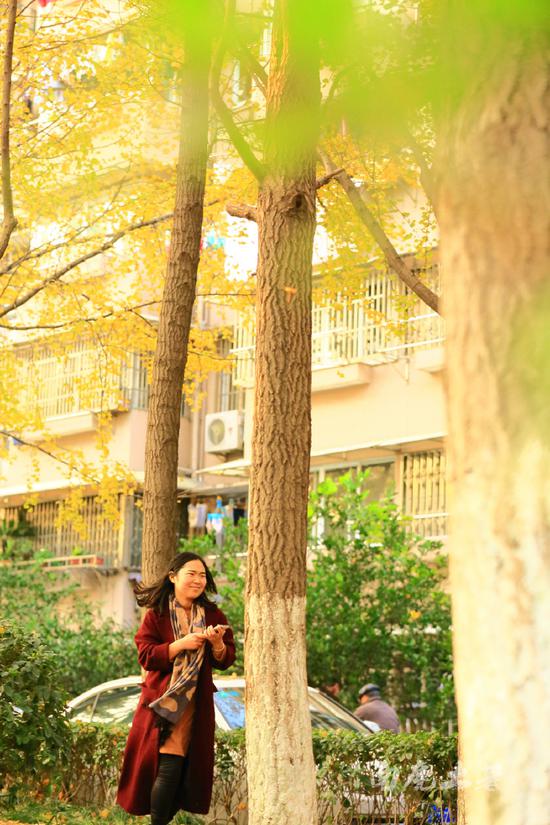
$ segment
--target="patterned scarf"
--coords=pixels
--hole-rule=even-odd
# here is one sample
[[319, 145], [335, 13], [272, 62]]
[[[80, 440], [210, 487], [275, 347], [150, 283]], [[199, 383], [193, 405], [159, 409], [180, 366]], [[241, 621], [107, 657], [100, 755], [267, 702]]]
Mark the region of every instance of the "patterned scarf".
[[[204, 645], [195, 650], [183, 650], [175, 658], [169, 686], [165, 693], [149, 705], [159, 716], [173, 725], [178, 722], [187, 706], [193, 697], [197, 687], [199, 674], [205, 653]], [[189, 621], [186, 612], [172, 594], [169, 598], [169, 613], [175, 641], [190, 633], [205, 631], [205, 611], [201, 605], [193, 603]]]

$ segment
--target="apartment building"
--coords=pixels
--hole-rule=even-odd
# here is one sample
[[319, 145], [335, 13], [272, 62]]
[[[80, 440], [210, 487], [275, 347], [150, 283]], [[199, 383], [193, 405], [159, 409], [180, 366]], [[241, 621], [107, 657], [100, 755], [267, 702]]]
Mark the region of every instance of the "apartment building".
[[[365, 299], [313, 307], [313, 356], [311, 486], [353, 468], [369, 468], [373, 498], [392, 491], [415, 531], [424, 536], [444, 539], [447, 528], [444, 439], [445, 421], [442, 380], [444, 332], [442, 318], [418, 304], [404, 317], [395, 314], [395, 296], [403, 286], [386, 272], [373, 268], [365, 273]], [[140, 570], [142, 514], [139, 499], [143, 481], [148, 388], [146, 368], [136, 354], [111, 373], [108, 386], [96, 389], [112, 408], [111, 454], [133, 474], [137, 492], [119, 498], [119, 524], [106, 520], [92, 486], [83, 485], [82, 479], [68, 479], [65, 466], [40, 451], [12, 443], [13, 454], [0, 485], [0, 520], [18, 520], [21, 506], [32, 504], [26, 514], [34, 529], [33, 548], [50, 551], [44, 566], [76, 575], [107, 613], [123, 623], [135, 618], [131, 584]], [[233, 344], [220, 338], [220, 354], [233, 353], [232, 369], [209, 377], [203, 405], [195, 411], [182, 404], [179, 452], [180, 535], [202, 532], [202, 523], [195, 527], [196, 505], [202, 504], [203, 519], [222, 507], [233, 507], [240, 513], [246, 509], [251, 451], [253, 404], [254, 333], [247, 317], [236, 318]], [[83, 341], [61, 358], [27, 346], [20, 355], [27, 360], [43, 417], [61, 446], [92, 456], [95, 446], [99, 399], [81, 397], [79, 385], [98, 353]], [[84, 495], [82, 511], [85, 532], [69, 523], [58, 524], [59, 505], [76, 484]], [[202, 325], [214, 325], [220, 321], [217, 307], [202, 306]], [[436, 287], [437, 267], [425, 274]]]
[[[313, 307], [313, 342], [311, 486], [353, 468], [369, 468], [373, 498], [392, 491], [415, 532], [427, 537], [445, 538], [447, 528], [444, 439], [445, 419], [442, 380], [444, 331], [441, 317], [414, 301], [407, 310], [398, 312], [396, 299], [406, 292], [402, 284], [376, 263], [366, 266], [363, 295]], [[149, 387], [146, 361], [136, 352], [106, 363], [100, 384], [90, 388], [88, 379], [103, 356], [98, 342], [85, 339], [69, 344], [61, 354], [42, 342], [22, 341], [17, 350], [24, 384], [29, 388], [47, 431], [55, 436], [57, 445], [94, 462], [98, 457], [97, 430], [104, 412], [110, 413], [110, 457], [127, 471], [134, 484], [134, 492], [118, 496], [118, 520], [106, 519], [94, 485], [43, 450], [44, 432], [27, 433], [33, 448], [11, 440], [8, 459], [0, 469], [0, 519], [5, 531], [22, 519], [30, 525], [28, 541], [36, 551], [44, 551], [44, 567], [76, 576], [104, 612], [123, 624], [135, 620], [135, 605], [131, 586], [140, 571], [145, 438]], [[219, 336], [220, 355], [233, 357], [230, 370], [209, 376], [204, 387], [204, 403], [196, 409], [182, 403], [178, 467], [181, 536], [189, 536], [219, 525], [221, 511], [240, 515], [247, 510], [254, 392], [254, 324], [250, 316], [235, 317], [233, 342]], [[229, 87], [233, 104], [245, 107], [254, 90], [251, 78], [237, 60]], [[222, 319], [219, 306], [202, 302], [198, 304], [196, 323], [206, 329], [227, 324], [227, 315]], [[75, 488], [83, 495], [78, 524], [58, 518], [62, 504]], [[422, 275], [438, 293], [438, 272], [435, 264]], [[266, 27], [262, 55], [269, 54], [269, 31]], [[253, 240], [247, 252], [254, 258]], [[242, 267], [243, 250], [237, 256]]]

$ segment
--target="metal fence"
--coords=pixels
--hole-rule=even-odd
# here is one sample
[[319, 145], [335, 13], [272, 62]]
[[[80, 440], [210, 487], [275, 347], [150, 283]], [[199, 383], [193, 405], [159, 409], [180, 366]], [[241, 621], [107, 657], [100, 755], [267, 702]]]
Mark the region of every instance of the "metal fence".
[[[359, 362], [374, 365], [394, 360], [403, 355], [409, 354], [419, 347], [433, 347], [441, 344], [444, 339], [444, 326], [442, 318], [437, 313], [430, 311], [397, 279], [384, 272], [375, 271], [365, 279], [362, 297], [353, 299], [337, 296], [325, 305], [314, 305], [312, 313], [312, 369], [326, 368]], [[240, 315], [235, 327], [232, 353], [236, 357], [234, 384], [245, 387], [254, 385], [255, 328], [253, 310], [247, 313]], [[423, 280], [435, 289], [439, 289], [438, 267], [434, 266], [423, 271]]]

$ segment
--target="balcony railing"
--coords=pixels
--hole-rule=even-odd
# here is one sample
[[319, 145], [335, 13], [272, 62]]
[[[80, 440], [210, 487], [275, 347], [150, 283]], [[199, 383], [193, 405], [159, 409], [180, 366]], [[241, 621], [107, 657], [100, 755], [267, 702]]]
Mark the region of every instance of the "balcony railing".
[[[122, 358], [107, 355], [95, 345], [85, 341], [77, 343], [63, 352], [58, 352], [45, 346], [35, 347], [22, 347], [18, 352], [20, 367], [20, 386], [24, 387], [26, 407], [36, 409], [41, 418], [48, 420], [63, 418], [85, 413], [114, 410], [147, 409], [149, 398], [149, 386], [147, 366], [143, 357], [138, 353], [130, 353]], [[181, 416], [186, 415], [185, 404], [182, 398]]]
[[[364, 298], [336, 301], [326, 306], [314, 306], [312, 314], [312, 369], [318, 369], [341, 366], [354, 363], [374, 365], [391, 361], [422, 347], [428, 348], [440, 345], [444, 339], [444, 327], [442, 319], [437, 313], [425, 310], [425, 306], [418, 301], [401, 312], [397, 309], [398, 302], [408, 294], [402, 282], [390, 277], [386, 273], [374, 272], [365, 282]], [[254, 381], [254, 365], [255, 339], [253, 317], [240, 317], [235, 329], [233, 352], [235, 359], [235, 384], [242, 387], [252, 386]], [[429, 282], [436, 287], [437, 270], [433, 267], [429, 273]]]
[[[28, 510], [27, 521], [34, 529], [34, 535], [25, 540], [34, 551], [45, 550], [53, 557], [44, 559], [44, 563], [48, 568], [73, 567], [92, 567], [102, 570], [114, 569], [120, 566], [119, 551], [119, 526], [102, 517], [101, 507], [97, 498], [93, 496], [84, 497], [81, 512], [83, 530], [77, 531], [71, 521], [59, 521], [59, 501], [40, 502]], [[0, 510], [0, 518], [17, 523], [19, 508], [13, 507]]]

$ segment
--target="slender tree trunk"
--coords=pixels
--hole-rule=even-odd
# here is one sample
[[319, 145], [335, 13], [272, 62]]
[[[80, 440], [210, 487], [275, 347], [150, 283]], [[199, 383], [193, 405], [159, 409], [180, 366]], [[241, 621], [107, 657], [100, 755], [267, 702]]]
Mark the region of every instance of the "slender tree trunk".
[[13, 198], [11, 178], [10, 135], [10, 119], [13, 53], [17, 13], [17, 0], [9, 0], [5, 3], [6, 33], [4, 46], [2, 86], [2, 100], [0, 118], [0, 144], [1, 166], [2, 198], [3, 213], [0, 231], [0, 260], [4, 256], [12, 233], [17, 224], [14, 214]]
[[317, 821], [315, 779], [307, 689], [305, 633], [307, 506], [310, 452], [311, 322], [311, 281], [313, 240], [315, 228], [315, 151], [319, 97], [318, 64], [314, 53], [305, 54], [295, 15], [301, 5], [283, 0], [275, 6], [272, 53], [267, 93], [267, 118], [264, 156], [266, 171], [258, 199], [259, 258], [257, 276], [257, 333], [252, 477], [251, 484], [249, 557], [246, 593], [245, 664], [247, 684], [247, 748], [249, 799], [249, 825], [311, 825]]
[[197, 37], [193, 31], [188, 31], [185, 44], [185, 59], [181, 78], [182, 101], [181, 127], [174, 216], [166, 278], [163, 296], [150, 392], [145, 455], [144, 514], [142, 560], [143, 579], [150, 582], [160, 576], [177, 550], [177, 475], [181, 401], [200, 252], [207, 153], [208, 121], [208, 79], [211, 43], [207, 36]]
[[[548, 821], [550, 804], [550, 416], [548, 408], [550, 395], [550, 283], [549, 279], [550, 199], [548, 180], [550, 88], [548, 58], [544, 45], [504, 43], [491, 68], [481, 68], [477, 77], [483, 97], [473, 92], [464, 99], [455, 122], [440, 211], [445, 311], [448, 327], [447, 369], [452, 505], [451, 568], [457, 697], [468, 825], [532, 825]], [[506, 55], [506, 67], [497, 64]]]

